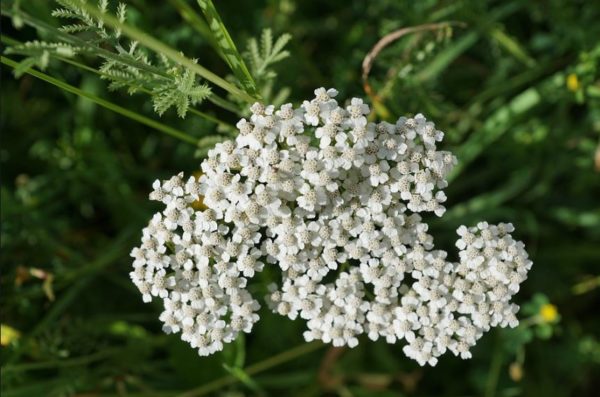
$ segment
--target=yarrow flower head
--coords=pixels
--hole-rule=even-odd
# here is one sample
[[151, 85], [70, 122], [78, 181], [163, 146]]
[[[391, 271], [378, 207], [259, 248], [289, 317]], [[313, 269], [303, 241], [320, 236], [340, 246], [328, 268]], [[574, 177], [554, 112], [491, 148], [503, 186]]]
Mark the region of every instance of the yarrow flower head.
[[[444, 134], [421, 114], [411, 118], [400, 117], [395, 124], [368, 122], [369, 106], [356, 97], [344, 108], [335, 99], [337, 90], [318, 88], [313, 99], [296, 108], [287, 103], [278, 109], [258, 103], [252, 105], [250, 118], [238, 121], [238, 138], [215, 145], [201, 165], [202, 177], [185, 179], [182, 173], [154, 185], [150, 198], [166, 205], [144, 229], [141, 245], [130, 253], [134, 259], [131, 277], [146, 302], [159, 297], [165, 309], [160, 316], [165, 332], [177, 333], [203, 356], [216, 352], [242, 332], [250, 332], [258, 319], [259, 303], [248, 290], [248, 282], [266, 267], [277, 269], [278, 279], [270, 285], [265, 301], [272, 311], [292, 319], [300, 318], [306, 321], [305, 340], [318, 340], [338, 346], [356, 347], [361, 335], [394, 343], [405, 340], [404, 354], [422, 364], [435, 365], [439, 356], [448, 351], [463, 358], [471, 357], [469, 350], [490, 327], [516, 327], [518, 306], [510, 302], [532, 265], [522, 243], [512, 238], [512, 224], [461, 226], [458, 231], [459, 262], [449, 262], [445, 251], [437, 250], [419, 213], [431, 212], [440, 217], [444, 212], [446, 177], [458, 160], [449, 152], [437, 150]], [[202, 197], [206, 210], [196, 210], [194, 203]]]

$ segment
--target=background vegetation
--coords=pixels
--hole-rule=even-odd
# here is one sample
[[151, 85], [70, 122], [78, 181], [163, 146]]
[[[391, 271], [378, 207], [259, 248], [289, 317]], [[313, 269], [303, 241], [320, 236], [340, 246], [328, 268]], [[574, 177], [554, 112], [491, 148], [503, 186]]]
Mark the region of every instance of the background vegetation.
[[[206, 101], [182, 120], [172, 108], [158, 118], [149, 95], [110, 91], [95, 71], [101, 64], [98, 58], [85, 53], [71, 59], [94, 68], [89, 71], [51, 56], [45, 73], [86, 92], [160, 123], [201, 142], [200, 148], [75, 95], [28, 74], [15, 80], [7, 60], [2, 66], [1, 151], [1, 306], [2, 310], [1, 391], [3, 396], [196, 396], [210, 394], [225, 396], [261, 395], [286, 396], [592, 396], [600, 389], [600, 319], [598, 315], [600, 247], [600, 5], [593, 1], [538, 0], [478, 1], [396, 1], [300, 0], [222, 1], [216, 3], [220, 17], [241, 53], [250, 39], [269, 27], [276, 37], [290, 32], [289, 55], [267, 74], [251, 62], [246, 71], [219, 56], [219, 49], [196, 1], [172, 0], [168, 1], [130, 0], [127, 23], [153, 35], [210, 70], [249, 93], [245, 73], [251, 74], [264, 98], [299, 102], [321, 86], [338, 88], [341, 97], [366, 96], [360, 64], [379, 39], [401, 28], [445, 21], [460, 21], [448, 28], [412, 33], [390, 43], [375, 58], [366, 87], [379, 119], [394, 120], [401, 115], [423, 112], [446, 132], [445, 146], [456, 152], [460, 165], [447, 191], [449, 212], [442, 218], [430, 220], [439, 245], [451, 250], [456, 226], [480, 221], [513, 221], [535, 264], [517, 299], [522, 305], [522, 324], [515, 330], [496, 330], [484, 336], [467, 362], [447, 355], [435, 368], [421, 368], [402, 355], [401, 346], [363, 340], [357, 348], [349, 350], [302, 342], [302, 325], [264, 312], [253, 333], [214, 357], [202, 358], [176, 336], [163, 335], [158, 319], [159, 303], [146, 305], [128, 279], [130, 250], [140, 238], [141, 228], [160, 206], [147, 200], [152, 181], [179, 172], [194, 173], [209, 145], [232, 134], [226, 125], [236, 123], [246, 102], [230, 95], [227, 100], [235, 104], [231, 112]], [[14, 1], [2, 1], [2, 47], [37, 38], [51, 39], [47, 31], [15, 26]], [[17, 1], [19, 9], [56, 28], [60, 21], [50, 16], [53, 1]], [[9, 54], [10, 60], [24, 60], [20, 54]], [[219, 118], [219, 126], [201, 114]], [[228, 93], [212, 87], [223, 98]]]

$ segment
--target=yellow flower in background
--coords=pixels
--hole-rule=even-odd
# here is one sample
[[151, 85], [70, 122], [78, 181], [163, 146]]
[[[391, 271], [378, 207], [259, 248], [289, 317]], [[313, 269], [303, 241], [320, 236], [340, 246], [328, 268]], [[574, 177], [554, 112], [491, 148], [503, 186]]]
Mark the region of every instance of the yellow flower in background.
[[522, 380], [523, 376], [523, 369], [522, 365], [518, 362], [514, 362], [510, 364], [509, 369], [509, 375], [512, 380], [516, 382], [518, 382]]
[[19, 331], [7, 325], [1, 323], [0, 328], [0, 345], [3, 346], [7, 346], [13, 342], [20, 338], [21, 334]]
[[543, 305], [540, 309], [539, 315], [543, 320], [545, 322], [550, 323], [556, 321], [558, 317], [558, 311], [556, 306], [548, 303]]
[[580, 88], [580, 83], [577, 75], [573, 73], [572, 73], [567, 76], [567, 78], [566, 83], [567, 87], [570, 91], [575, 92]]

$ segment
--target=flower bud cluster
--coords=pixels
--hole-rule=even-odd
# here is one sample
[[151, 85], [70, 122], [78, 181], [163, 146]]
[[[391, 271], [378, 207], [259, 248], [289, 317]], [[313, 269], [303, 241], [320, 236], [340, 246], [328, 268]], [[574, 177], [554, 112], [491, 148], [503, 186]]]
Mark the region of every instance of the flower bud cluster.
[[[163, 300], [164, 310], [160, 317], [166, 332], [177, 332], [204, 356], [219, 350], [241, 332], [250, 332], [258, 317], [259, 304], [248, 291], [247, 282], [266, 267], [277, 269], [278, 280], [272, 284], [266, 300], [271, 310], [291, 319], [302, 318], [307, 323], [304, 339], [354, 347], [363, 333], [373, 340], [383, 338], [390, 343], [405, 339], [404, 354], [422, 364], [435, 365], [439, 356], [447, 351], [466, 359], [470, 349], [484, 332], [495, 326], [515, 326], [518, 307], [510, 302], [532, 266], [522, 243], [511, 238], [512, 225], [479, 223], [475, 228], [458, 228], [459, 263], [448, 262], [446, 252], [434, 249], [433, 239], [418, 213], [431, 212], [441, 217], [444, 212], [446, 177], [457, 161], [451, 153], [436, 149], [444, 134], [420, 114], [412, 118], [401, 118], [394, 124], [368, 122], [369, 107], [356, 97], [344, 108], [335, 99], [336, 90], [315, 89], [315, 98], [294, 109], [290, 103], [277, 108], [256, 103], [251, 108], [252, 116], [237, 123], [239, 137], [216, 145], [202, 164], [202, 177], [184, 180], [182, 173], [162, 183], [156, 181], [150, 198], [162, 202], [166, 209], [155, 215], [143, 233], [142, 245], [132, 251], [135, 266], [130, 276], [147, 301], [157, 296]], [[194, 203], [201, 198], [207, 209], [194, 210]]]

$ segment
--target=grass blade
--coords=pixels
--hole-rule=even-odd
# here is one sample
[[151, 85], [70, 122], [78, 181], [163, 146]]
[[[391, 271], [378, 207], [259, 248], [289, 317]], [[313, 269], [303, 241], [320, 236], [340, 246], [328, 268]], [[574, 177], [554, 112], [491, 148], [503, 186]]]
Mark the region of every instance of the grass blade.
[[472, 31], [459, 39], [452, 45], [442, 51], [425, 67], [415, 76], [415, 80], [421, 82], [432, 79], [438, 75], [452, 63], [457, 58], [464, 52], [476, 43], [479, 38], [479, 33]]
[[198, 0], [198, 3], [208, 23], [208, 25], [223, 55], [225, 60], [236, 77], [246, 92], [255, 98], [258, 94], [257, 88], [253, 78], [220, 17], [212, 1], [210, 0]]
[[522, 62], [525, 66], [531, 67], [535, 65], [535, 61], [524, 49], [518, 42], [503, 31], [498, 28], [494, 28], [488, 34], [501, 46], [518, 60]]
[[507, 105], [503, 106], [491, 115], [485, 122], [481, 130], [470, 137], [456, 152], [459, 162], [449, 176], [448, 181], [454, 180], [465, 168], [469, 164], [473, 161], [490, 145], [504, 134], [509, 129], [512, 124], [512, 120], [524, 114], [539, 104], [542, 98], [540, 93], [537, 88], [533, 87], [524, 91], [511, 100]]
[[475, 196], [464, 202], [456, 204], [445, 213], [442, 222], [446, 223], [459, 222], [464, 222], [465, 218], [480, 214], [490, 208], [498, 208], [509, 200], [517, 196], [530, 185], [533, 177], [533, 170], [528, 170], [513, 174], [504, 185], [493, 191]]
[[181, 16], [190, 26], [207, 39], [209, 43], [224, 61], [226, 59], [221, 50], [205, 20], [184, 0], [168, 0]]

